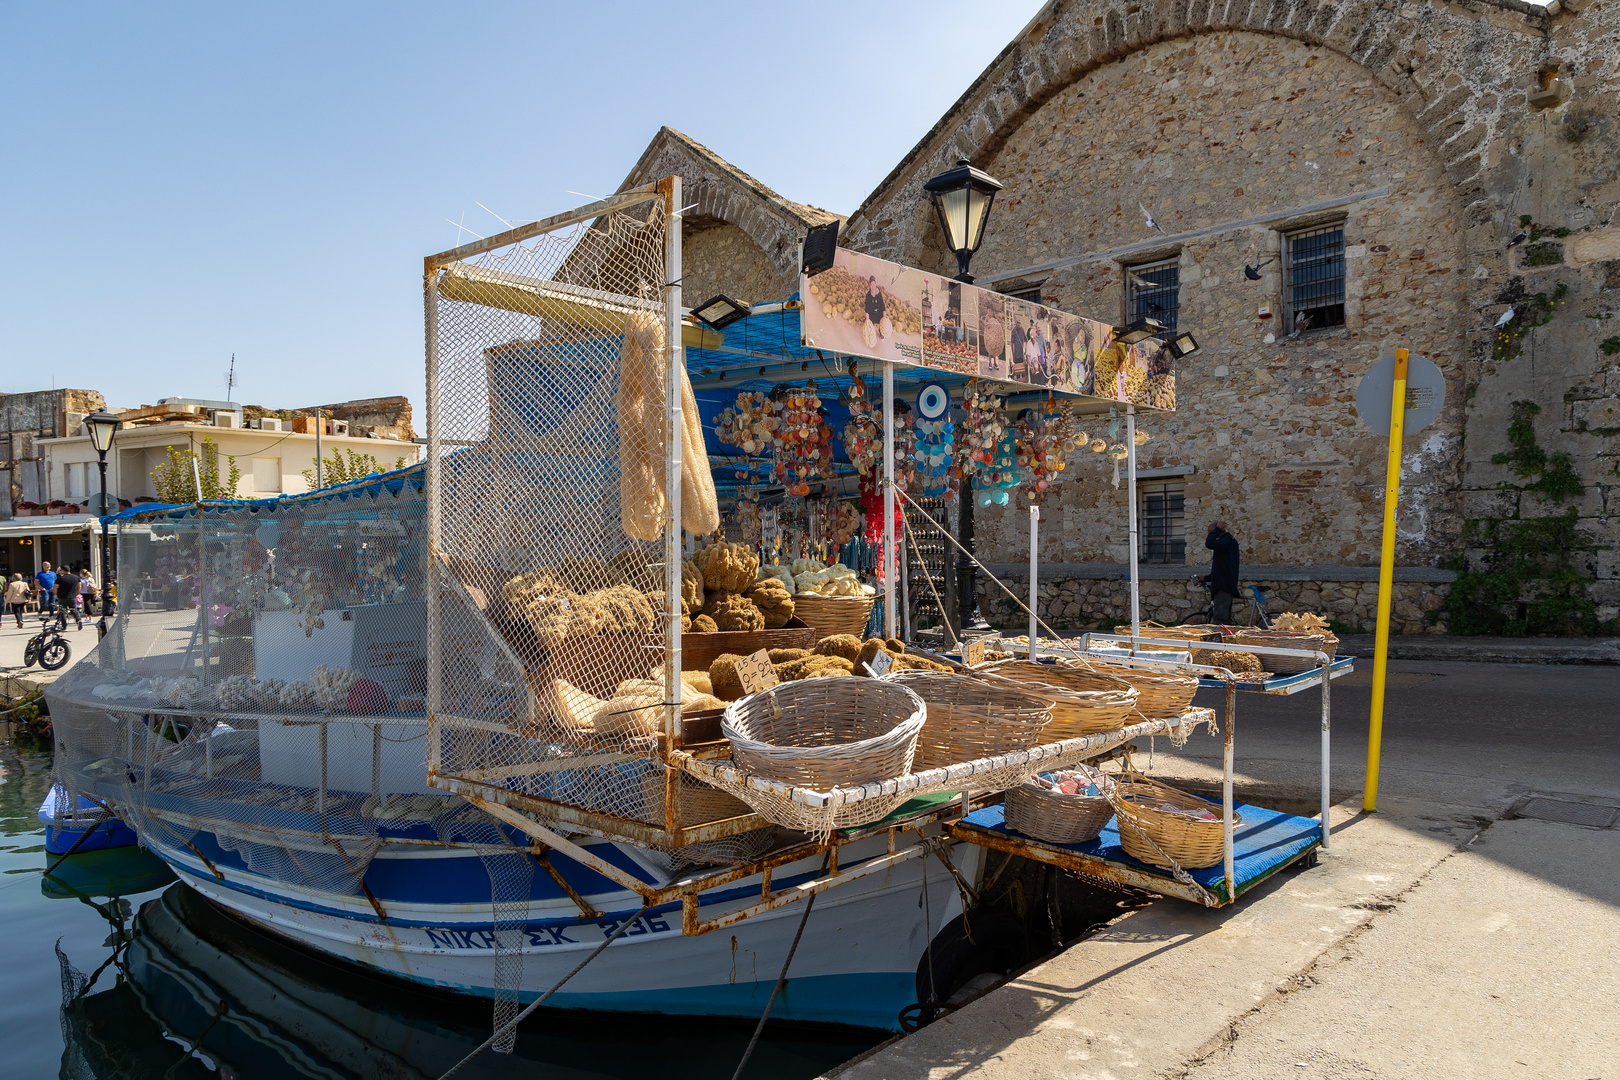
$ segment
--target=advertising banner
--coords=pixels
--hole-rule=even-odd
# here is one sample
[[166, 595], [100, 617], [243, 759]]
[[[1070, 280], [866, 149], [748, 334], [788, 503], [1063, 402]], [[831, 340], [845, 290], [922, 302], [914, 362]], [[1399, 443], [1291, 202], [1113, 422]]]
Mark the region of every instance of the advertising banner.
[[892, 361], [1034, 388], [1165, 409], [1175, 409], [1175, 377], [1172, 354], [1162, 341], [1151, 340], [1127, 347], [1112, 343], [1112, 325], [1066, 313], [933, 274], [841, 249], [833, 267], [801, 282], [803, 345], [850, 355]]

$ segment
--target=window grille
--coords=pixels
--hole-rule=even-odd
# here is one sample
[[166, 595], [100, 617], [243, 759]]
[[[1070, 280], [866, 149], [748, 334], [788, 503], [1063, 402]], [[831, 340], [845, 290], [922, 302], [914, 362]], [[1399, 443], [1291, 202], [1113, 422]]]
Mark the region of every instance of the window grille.
[[1344, 236], [1342, 224], [1285, 234], [1285, 326], [1295, 331], [1345, 325], [1345, 281]]
[[1162, 323], [1168, 328], [1163, 337], [1176, 328], [1179, 308], [1179, 257], [1153, 263], [1126, 267], [1127, 322], [1150, 317]]
[[1184, 482], [1180, 480], [1139, 484], [1139, 497], [1141, 501], [1140, 547], [1139, 558], [1145, 562], [1170, 563], [1184, 563], [1186, 559], [1186, 546], [1184, 526]]
[[1006, 290], [1004, 294], [1009, 297], [1035, 304], [1042, 304], [1042, 291], [1040, 285], [1029, 287], [1024, 287]]

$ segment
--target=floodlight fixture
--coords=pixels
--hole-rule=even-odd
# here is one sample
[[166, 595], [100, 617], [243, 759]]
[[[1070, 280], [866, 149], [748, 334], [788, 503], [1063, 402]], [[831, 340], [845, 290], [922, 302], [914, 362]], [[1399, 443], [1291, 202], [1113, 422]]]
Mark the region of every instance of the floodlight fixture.
[[814, 276], [833, 267], [836, 256], [837, 244], [840, 222], [836, 220], [811, 228], [804, 239], [802, 253], [802, 273], [807, 276]]
[[1169, 337], [1168, 346], [1173, 356], [1177, 359], [1181, 359], [1195, 352], [1200, 348], [1193, 334], [1189, 332], [1175, 332]]
[[1121, 326], [1113, 327], [1114, 342], [1123, 345], [1132, 345], [1156, 336], [1168, 329], [1166, 325], [1154, 319], [1145, 317]]
[[691, 310], [693, 317], [710, 328], [718, 331], [752, 314], [748, 306], [730, 299], [723, 294], [718, 294]]

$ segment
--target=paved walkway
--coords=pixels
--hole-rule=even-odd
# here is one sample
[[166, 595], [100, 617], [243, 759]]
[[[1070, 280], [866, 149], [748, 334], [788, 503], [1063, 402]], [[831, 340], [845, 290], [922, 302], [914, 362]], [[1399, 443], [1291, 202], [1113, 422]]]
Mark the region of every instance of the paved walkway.
[[[1284, 873], [1232, 907], [1211, 912], [1169, 899], [1135, 912], [950, 1016], [831, 1074], [843, 1080], [894, 1080], [1182, 1077], [1198, 1080], [1529, 1077], [1618, 1078], [1620, 976], [1620, 827], [1605, 829], [1510, 817], [1534, 794], [1620, 807], [1620, 672], [1609, 667], [1395, 662], [1387, 707], [1379, 813], [1359, 813], [1370, 677], [1365, 671], [1334, 683], [1334, 844], [1316, 869]], [[1240, 791], [1252, 801], [1303, 811], [1317, 799], [1320, 710], [1315, 691], [1290, 698], [1240, 694], [1236, 733]], [[1152, 773], [1191, 786], [1219, 778], [1221, 740], [1197, 735], [1181, 750], [1158, 745]]]
[[8, 616], [0, 627], [0, 700], [14, 699], [43, 688], [95, 648], [98, 640], [94, 619], [86, 619], [83, 629], [75, 629], [71, 618], [65, 635], [72, 651], [71, 663], [58, 672], [46, 672], [38, 666], [23, 668], [23, 654], [27, 640], [40, 630], [41, 624], [38, 614], [25, 615], [25, 628], [19, 630], [13, 617]]
[[[1389, 654], [1392, 659], [1492, 663], [1572, 664], [1620, 665], [1620, 638], [1518, 638], [1398, 635], [1390, 638]], [[1371, 659], [1374, 654], [1375, 640], [1373, 635], [1345, 635], [1340, 638], [1339, 654]]]

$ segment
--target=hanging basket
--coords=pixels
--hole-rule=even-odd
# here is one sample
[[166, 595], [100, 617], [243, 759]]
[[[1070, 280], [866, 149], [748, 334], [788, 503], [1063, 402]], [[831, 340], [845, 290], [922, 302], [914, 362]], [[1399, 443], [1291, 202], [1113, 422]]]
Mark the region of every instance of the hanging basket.
[[1042, 732], [1040, 740], [1042, 744], [1120, 729], [1136, 714], [1139, 693], [1126, 682], [1113, 676], [1070, 667], [1019, 660], [996, 661], [974, 671], [975, 677], [1011, 686], [1052, 700], [1052, 720]]
[[844, 596], [830, 597], [813, 594], [798, 594], [793, 597], [795, 617], [813, 629], [816, 640], [834, 635], [850, 634], [864, 637], [864, 632], [876, 600], [876, 596]]
[[[1236, 632], [1233, 640], [1235, 644], [1259, 647], [1293, 649], [1324, 652], [1331, 658], [1336, 656], [1337, 636], [1316, 634], [1305, 634], [1275, 630], [1247, 629]], [[1277, 674], [1295, 674], [1314, 670], [1320, 667], [1314, 657], [1301, 657], [1265, 655], [1260, 657], [1262, 667]]]
[[1094, 783], [1103, 793], [1099, 795], [1068, 794], [1046, 786], [1034, 777], [1007, 792], [1005, 803], [1005, 822], [1008, 828], [1036, 839], [1062, 844], [1082, 843], [1096, 838], [1115, 812], [1109, 798], [1115, 787], [1114, 778], [1086, 765], [1078, 765], [1068, 769], [1041, 775], [1056, 782], [1072, 778], [1083, 784]]
[[922, 771], [1033, 747], [1052, 718], [1052, 700], [1011, 686], [939, 672], [905, 671], [890, 675], [885, 680], [912, 689], [927, 706], [926, 721], [918, 740], [912, 771]]
[[1169, 672], [1136, 668], [1121, 664], [1089, 659], [1075, 660], [1060, 661], [1065, 667], [1088, 668], [1095, 672], [1118, 678], [1138, 690], [1137, 710], [1145, 719], [1155, 719], [1179, 717], [1189, 708], [1199, 685], [1196, 677]]
[[[1118, 817], [1121, 845], [1128, 854], [1144, 863], [1170, 869], [1169, 858], [1184, 869], [1206, 868], [1220, 862], [1224, 854], [1224, 832], [1220, 806], [1141, 775], [1130, 773], [1120, 780], [1115, 790], [1114, 805]], [[1233, 818], [1234, 828], [1241, 824], [1241, 816], [1234, 810]]]
[[884, 780], [909, 774], [918, 738], [926, 720], [926, 707], [915, 691], [892, 681], [848, 677], [826, 677], [790, 681], [747, 696], [726, 707], [721, 731], [732, 743], [734, 764], [747, 773], [821, 791]]

